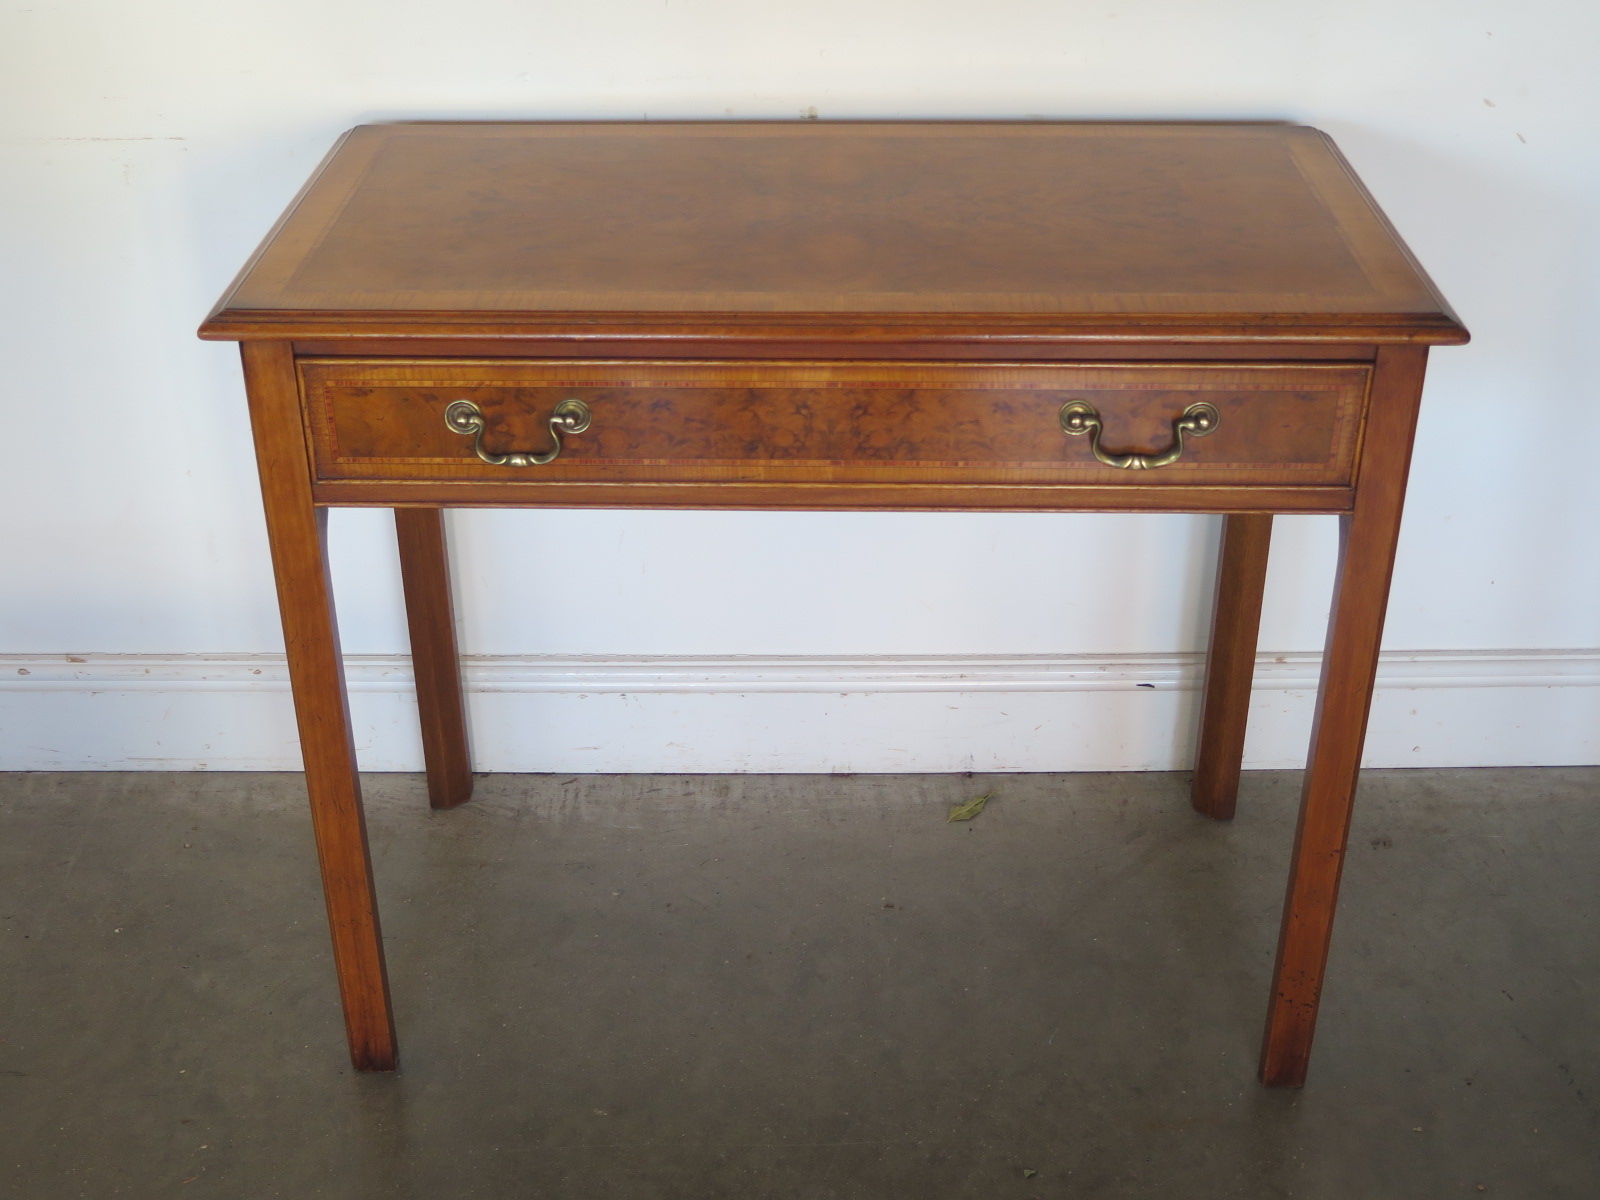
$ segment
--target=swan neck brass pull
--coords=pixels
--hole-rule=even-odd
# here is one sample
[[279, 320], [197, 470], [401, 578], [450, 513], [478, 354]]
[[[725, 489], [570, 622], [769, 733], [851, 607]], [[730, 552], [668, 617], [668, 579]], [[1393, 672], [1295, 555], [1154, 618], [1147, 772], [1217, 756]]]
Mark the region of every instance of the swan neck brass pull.
[[581, 400], [569, 398], [556, 405], [548, 420], [552, 448], [544, 452], [515, 452], [497, 455], [486, 452], [483, 445], [486, 423], [479, 406], [468, 400], [455, 400], [445, 408], [444, 419], [447, 426], [456, 433], [474, 437], [474, 450], [478, 458], [489, 465], [519, 467], [545, 465], [552, 462], [560, 455], [562, 448], [561, 434], [579, 434], [589, 428], [592, 417], [591, 408]]
[[1137, 470], [1165, 467], [1179, 460], [1185, 449], [1185, 435], [1204, 437], [1213, 432], [1220, 424], [1220, 413], [1212, 404], [1205, 402], [1192, 403], [1172, 423], [1174, 442], [1168, 449], [1152, 455], [1134, 454], [1119, 454], [1106, 451], [1101, 445], [1102, 421], [1096, 409], [1084, 400], [1073, 400], [1063, 405], [1059, 414], [1059, 424], [1064, 433], [1074, 436], [1089, 434], [1091, 451], [1099, 462], [1115, 468]]

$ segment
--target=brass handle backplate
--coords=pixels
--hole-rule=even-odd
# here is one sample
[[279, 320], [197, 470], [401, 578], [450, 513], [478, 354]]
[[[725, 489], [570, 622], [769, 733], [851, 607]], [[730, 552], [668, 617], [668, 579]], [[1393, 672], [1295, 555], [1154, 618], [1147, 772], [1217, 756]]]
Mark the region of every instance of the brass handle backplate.
[[1185, 434], [1201, 438], [1211, 433], [1220, 425], [1220, 413], [1212, 404], [1205, 402], [1192, 403], [1172, 424], [1174, 442], [1168, 449], [1153, 455], [1110, 453], [1101, 446], [1102, 422], [1097, 410], [1084, 400], [1073, 400], [1063, 405], [1059, 414], [1059, 424], [1064, 433], [1075, 436], [1089, 434], [1091, 451], [1099, 462], [1115, 468], [1137, 470], [1161, 468], [1178, 461], [1185, 449]]
[[444, 413], [445, 424], [454, 432], [475, 438], [473, 447], [477, 457], [487, 464], [497, 466], [523, 467], [548, 464], [558, 457], [562, 449], [561, 435], [581, 433], [590, 427], [592, 416], [591, 408], [581, 400], [569, 398], [557, 404], [547, 421], [553, 448], [544, 452], [515, 452], [497, 455], [487, 453], [482, 445], [486, 423], [479, 406], [468, 400], [457, 400], [450, 403]]

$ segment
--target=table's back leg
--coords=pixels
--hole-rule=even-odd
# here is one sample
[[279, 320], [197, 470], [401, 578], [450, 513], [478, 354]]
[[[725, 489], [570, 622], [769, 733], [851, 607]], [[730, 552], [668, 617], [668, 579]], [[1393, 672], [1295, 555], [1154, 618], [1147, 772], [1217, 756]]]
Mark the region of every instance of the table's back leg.
[[472, 792], [472, 778], [442, 510], [435, 508], [398, 508], [394, 510], [430, 801], [435, 809], [451, 808], [468, 800]]
[[1272, 514], [1230, 514], [1224, 519], [1191, 800], [1196, 810], [1219, 820], [1234, 816], [1244, 746], [1272, 524]]
[[313, 506], [308, 455], [300, 413], [292, 351], [286, 343], [243, 343], [241, 348], [310, 805], [351, 1058], [357, 1070], [390, 1070], [396, 1066], [397, 1051], [359, 780], [357, 773], [326, 551], [326, 512]]
[[1340, 559], [1292, 859], [1260, 1067], [1263, 1083], [1298, 1087], [1305, 1079], [1321, 992], [1376, 669], [1426, 355], [1426, 347], [1385, 347], [1380, 351], [1358, 469], [1358, 493], [1354, 512], [1341, 518]]

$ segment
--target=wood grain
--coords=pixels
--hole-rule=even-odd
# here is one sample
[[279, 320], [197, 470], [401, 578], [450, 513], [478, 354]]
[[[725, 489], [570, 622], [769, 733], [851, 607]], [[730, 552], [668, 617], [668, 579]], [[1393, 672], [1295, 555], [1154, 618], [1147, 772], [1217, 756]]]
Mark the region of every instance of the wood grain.
[[469, 799], [473, 790], [464, 700], [456, 638], [443, 513], [439, 508], [396, 508], [395, 513], [400, 562], [430, 801], [434, 809], [453, 808]]
[[1192, 784], [1192, 803], [1196, 810], [1216, 819], [1230, 819], [1234, 815], [1240, 777], [1272, 525], [1271, 514], [1236, 514], [1225, 517], [1218, 567], [1198, 741], [1197, 761]]
[[1353, 513], [1341, 519], [1341, 552], [1278, 949], [1260, 1067], [1262, 1082], [1278, 1086], [1300, 1086], [1305, 1080], [1320, 999], [1372, 693], [1426, 360], [1426, 349], [1393, 347], [1380, 352], [1359, 472], [1360, 484]]
[[352, 1063], [359, 1070], [393, 1070], [398, 1057], [359, 779], [357, 773], [334, 606], [327, 563], [326, 511], [312, 507], [309, 467], [292, 354], [287, 343], [248, 343], [241, 347], [268, 530], [314, 830]]

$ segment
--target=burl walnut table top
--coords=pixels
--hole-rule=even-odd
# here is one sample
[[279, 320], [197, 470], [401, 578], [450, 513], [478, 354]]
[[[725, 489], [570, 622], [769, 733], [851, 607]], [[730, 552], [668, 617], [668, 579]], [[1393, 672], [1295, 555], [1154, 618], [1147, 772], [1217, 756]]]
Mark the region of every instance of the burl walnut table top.
[[789, 329], [850, 318], [896, 332], [970, 336], [1046, 331], [1064, 336], [1357, 342], [1462, 342], [1466, 334], [1329, 141], [1316, 130], [1284, 124], [776, 123], [651, 124], [402, 124], [356, 128], [341, 143], [202, 328], [215, 339], [535, 332], [556, 328], [625, 336], [657, 330], [692, 337], [743, 325]]

